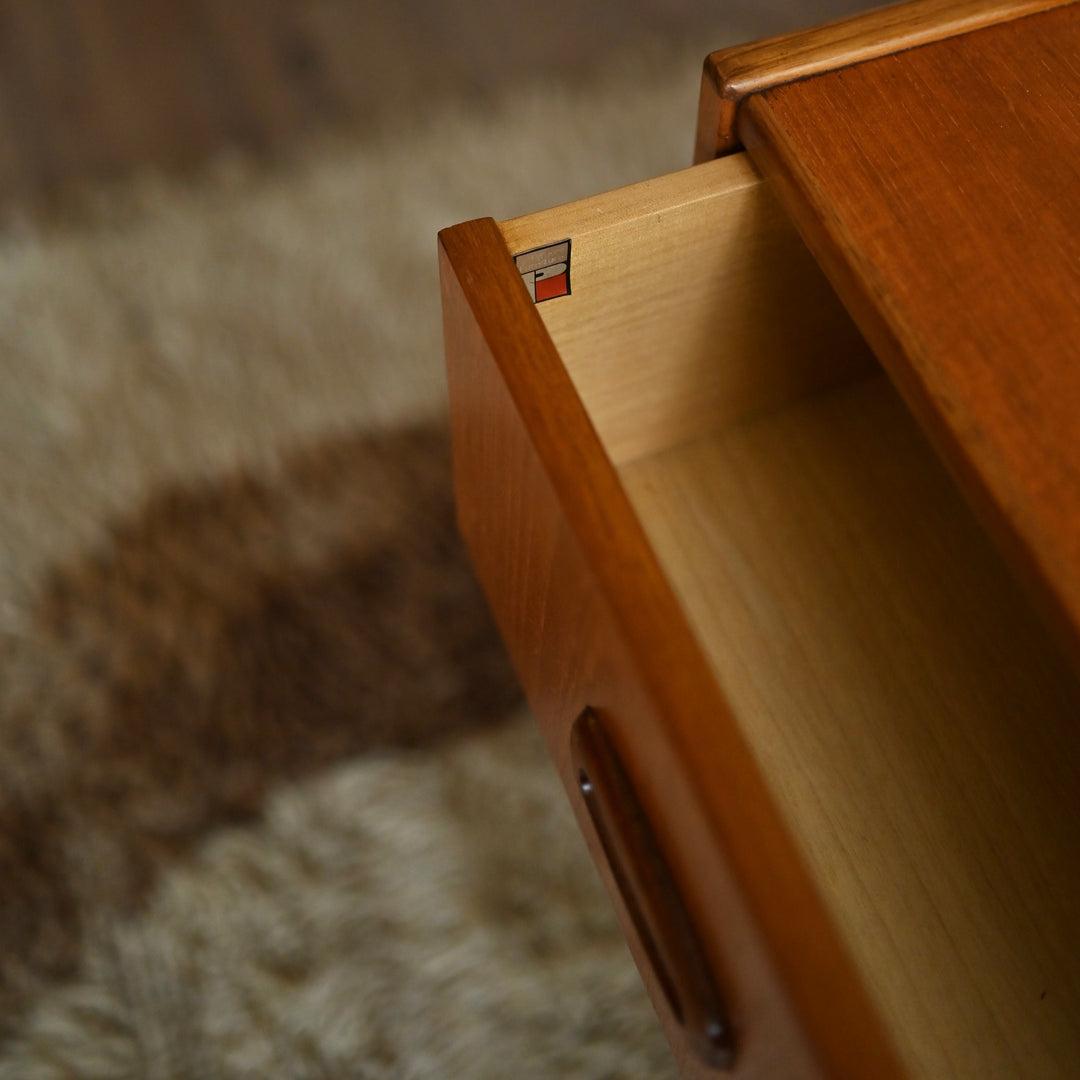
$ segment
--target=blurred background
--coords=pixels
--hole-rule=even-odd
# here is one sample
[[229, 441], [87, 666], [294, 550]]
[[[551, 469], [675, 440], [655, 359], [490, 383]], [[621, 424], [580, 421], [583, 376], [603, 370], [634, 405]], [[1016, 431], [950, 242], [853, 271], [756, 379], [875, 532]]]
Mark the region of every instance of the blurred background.
[[702, 58], [713, 49], [851, 13], [858, 0], [471, 0], [0, 0], [0, 1078], [394, 1077], [640, 1078], [672, 1076], [669, 1054], [494, 631], [453, 526], [435, 244], [437, 229], [471, 217], [517, 215], [689, 165]]
[[261, 153], [282, 149], [313, 128], [340, 124], [355, 133], [427, 111], [454, 97], [482, 107], [514, 88], [537, 82], [582, 83], [617, 57], [649, 48], [691, 47], [703, 54], [731, 39], [747, 40], [841, 16], [868, 5], [848, 0], [544, 0], [528, 3], [475, 0], [464, 2], [365, 0], [151, 0], [5, 0], [0, 6], [0, 188], [6, 196], [30, 194], [81, 177], [115, 176], [149, 166], [187, 167], [230, 145]]

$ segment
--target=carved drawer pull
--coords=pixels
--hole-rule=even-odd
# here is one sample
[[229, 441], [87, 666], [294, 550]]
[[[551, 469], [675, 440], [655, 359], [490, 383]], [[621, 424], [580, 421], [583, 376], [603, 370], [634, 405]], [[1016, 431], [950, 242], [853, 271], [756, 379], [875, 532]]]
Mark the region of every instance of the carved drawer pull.
[[735, 1060], [732, 1026], [688, 915], [649, 824], [616, 751], [594, 710], [586, 708], [575, 723], [571, 735], [573, 760], [582, 794], [622, 897], [672, 1011], [684, 1029], [689, 1047], [706, 1063], [717, 1068], [730, 1068]]

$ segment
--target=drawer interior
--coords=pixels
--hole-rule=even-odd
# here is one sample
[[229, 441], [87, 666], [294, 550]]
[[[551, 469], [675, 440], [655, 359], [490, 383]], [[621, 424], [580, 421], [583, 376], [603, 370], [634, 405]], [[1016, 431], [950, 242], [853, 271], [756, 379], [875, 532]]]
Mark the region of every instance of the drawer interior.
[[511, 253], [571, 238], [571, 295], [537, 306], [792, 832], [914, 1076], [1068, 1075], [1080, 1056], [1080, 685], [753, 167], [739, 155], [618, 192], [501, 225]]

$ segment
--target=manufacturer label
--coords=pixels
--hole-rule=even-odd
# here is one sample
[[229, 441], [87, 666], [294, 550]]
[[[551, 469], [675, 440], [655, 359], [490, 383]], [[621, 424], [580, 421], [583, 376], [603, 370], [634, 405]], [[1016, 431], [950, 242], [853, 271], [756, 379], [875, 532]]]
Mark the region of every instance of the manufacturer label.
[[514, 256], [515, 263], [532, 298], [536, 303], [571, 294], [570, 268], [571, 262], [571, 241], [567, 239], [556, 243], [533, 249]]

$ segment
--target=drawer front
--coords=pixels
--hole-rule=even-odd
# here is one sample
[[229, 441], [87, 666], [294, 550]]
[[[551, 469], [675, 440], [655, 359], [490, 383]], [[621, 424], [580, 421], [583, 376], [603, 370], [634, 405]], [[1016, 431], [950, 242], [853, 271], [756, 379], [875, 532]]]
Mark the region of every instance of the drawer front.
[[[621, 869], [617, 882], [579, 784], [580, 759], [573, 758], [573, 723], [587, 709], [600, 718], [650, 830], [734, 1031], [733, 1073], [737, 1077], [812, 1077], [824, 1075], [772, 962], [770, 952], [710, 822], [689, 784], [659, 703], [597, 576], [595, 562], [585, 555], [565, 503], [535, 445], [530, 402], [518, 398], [504, 377], [507, 367], [528, 358], [505, 355], [520, 346], [517, 318], [531, 314], [530, 304], [515, 305], [520, 283], [507, 276], [511, 321], [476, 309], [475, 282], [451, 236], [443, 239], [444, 304], [459, 522], [503, 635], [666, 1032], [684, 1076], [717, 1075], [700, 1054], [700, 1032], [685, 1028], [672, 1007], [669, 972], [655, 969], [656, 945], [640, 932], [641, 917]], [[587, 461], [568, 463], [585, 485], [602, 482]], [[685, 626], [668, 625], [660, 637], [685, 644], [690, 635]], [[669, 668], [667, 675], [693, 692], [696, 674]], [[493, 224], [478, 223], [473, 234], [499, 242]], [[682, 619], [672, 601], [667, 616]], [[466, 232], [455, 239], [476, 242]]]

